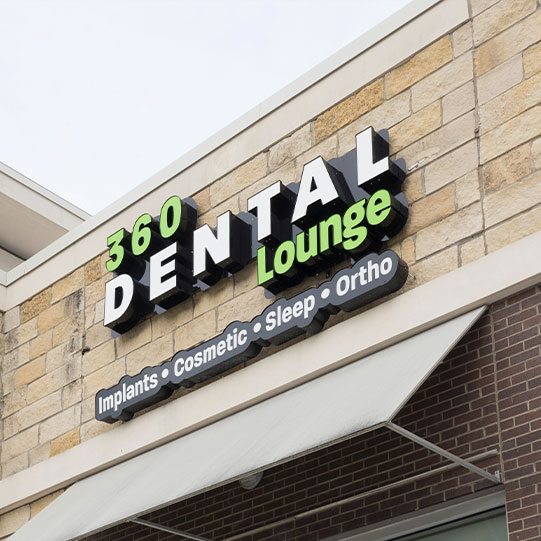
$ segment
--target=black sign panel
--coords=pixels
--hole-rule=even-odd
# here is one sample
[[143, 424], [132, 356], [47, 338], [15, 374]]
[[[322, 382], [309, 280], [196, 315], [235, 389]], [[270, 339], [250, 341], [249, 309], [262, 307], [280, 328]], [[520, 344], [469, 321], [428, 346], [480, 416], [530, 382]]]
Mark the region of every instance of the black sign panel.
[[144, 368], [137, 376], [125, 376], [113, 387], [99, 391], [96, 397], [96, 419], [111, 423], [120, 419], [127, 420], [136, 412], [169, 396], [173, 390], [183, 386], [188, 387], [229, 369], [256, 356], [262, 348], [272, 344], [281, 344], [302, 335], [311, 335], [320, 331], [331, 314], [342, 310], [349, 312], [359, 308], [402, 287], [408, 275], [407, 265], [393, 251], [387, 250], [380, 254], [370, 254], [357, 261], [351, 268], [340, 270], [333, 278], [290, 299], [280, 299], [269, 306], [259, 315], [248, 322], [233, 322], [219, 335], [193, 348], [176, 353], [171, 360], [157, 366]]

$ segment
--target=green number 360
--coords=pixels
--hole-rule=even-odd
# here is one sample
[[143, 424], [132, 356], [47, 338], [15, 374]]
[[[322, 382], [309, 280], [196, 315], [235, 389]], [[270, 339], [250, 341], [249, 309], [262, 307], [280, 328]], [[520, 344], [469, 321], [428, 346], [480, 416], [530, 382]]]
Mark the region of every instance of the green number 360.
[[[182, 225], [183, 221], [183, 202], [179, 196], [175, 195], [168, 198], [162, 207], [159, 219], [159, 228], [160, 236], [165, 239], [173, 236]], [[151, 244], [152, 238], [151, 226], [153, 219], [150, 214], [144, 213], [135, 221], [131, 235], [131, 244], [130, 248], [133, 255], [139, 256], [145, 253]], [[108, 252], [110, 257], [106, 263], [106, 269], [111, 272], [117, 270], [124, 260], [125, 253], [124, 240], [129, 234], [123, 227], [107, 237]]]
[[126, 234], [126, 230], [122, 228], [117, 231], [108, 237], [107, 238], [107, 244], [109, 247], [109, 253], [110, 259], [106, 263], [106, 269], [111, 272], [115, 270], [119, 267], [123, 260], [125, 251], [123, 246], [121, 244]]

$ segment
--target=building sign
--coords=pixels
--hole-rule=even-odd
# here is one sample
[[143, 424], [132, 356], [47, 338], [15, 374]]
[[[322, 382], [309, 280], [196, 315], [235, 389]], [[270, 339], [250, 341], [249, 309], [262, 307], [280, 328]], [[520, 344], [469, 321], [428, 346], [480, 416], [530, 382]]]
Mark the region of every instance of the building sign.
[[400, 288], [407, 278], [407, 267], [393, 251], [384, 249], [385, 242], [400, 231], [407, 221], [408, 207], [402, 189], [405, 171], [389, 158], [388, 143], [370, 127], [356, 136], [356, 150], [329, 162], [319, 157], [304, 165], [299, 183], [286, 186], [280, 180], [248, 199], [249, 213], [235, 215], [227, 211], [218, 217], [215, 230], [206, 225], [196, 227], [197, 211], [192, 200], [172, 196], [163, 204], [159, 217], [143, 214], [135, 221], [131, 233], [122, 228], [108, 237], [109, 257], [106, 268], [118, 275], [106, 284], [104, 324], [119, 333], [126, 332], [153, 311], [167, 309], [191, 296], [195, 291], [207, 289], [223, 278], [242, 269], [252, 259], [257, 259], [257, 283], [275, 295], [300, 282], [307, 276], [325, 272], [338, 263], [349, 259], [353, 265], [339, 271], [330, 279], [289, 299], [280, 298], [249, 322], [233, 322], [219, 335], [189, 350], [177, 352], [172, 359], [157, 366], [144, 368], [138, 375], [123, 377], [117, 385], [96, 394], [96, 419], [108, 422], [130, 419], [135, 412], [168, 397], [174, 389], [200, 382], [256, 356], [262, 348], [271, 344], [281, 344], [298, 336], [318, 332], [330, 315], [342, 310], [352, 311]]

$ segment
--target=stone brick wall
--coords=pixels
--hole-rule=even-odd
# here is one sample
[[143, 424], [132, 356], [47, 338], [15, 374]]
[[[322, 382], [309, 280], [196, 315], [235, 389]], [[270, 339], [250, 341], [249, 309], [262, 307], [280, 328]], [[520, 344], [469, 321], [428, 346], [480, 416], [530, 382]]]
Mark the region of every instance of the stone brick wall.
[[[409, 174], [404, 187], [410, 204], [410, 222], [391, 245], [409, 265], [416, 280], [405, 287], [412, 288], [477, 259], [541, 228], [541, 33], [541, 8], [536, 0], [470, 0], [471, 20], [324, 112], [282, 140], [193, 196], [199, 207], [200, 222], [215, 225], [216, 217], [226, 210], [245, 211], [247, 197], [279, 179], [287, 183], [299, 180], [303, 164], [319, 155], [330, 159], [354, 148], [354, 135], [369, 125], [389, 130], [392, 155], [406, 160]], [[104, 271], [105, 256], [99, 254], [86, 265], [4, 314], [1, 377], [2, 395], [0, 429], [3, 438], [0, 459], [2, 479], [115, 427], [94, 421], [94, 394], [98, 389], [112, 385], [126, 373], [135, 374], [149, 362], [161, 362], [173, 354], [221, 331], [232, 319], [250, 319], [270, 302], [256, 285], [255, 264], [163, 314], [148, 319], [115, 341], [102, 325], [104, 284], [110, 277]], [[27, 521], [31, 511], [29, 506], [0, 519], [0, 537], [16, 527], [16, 515]]]

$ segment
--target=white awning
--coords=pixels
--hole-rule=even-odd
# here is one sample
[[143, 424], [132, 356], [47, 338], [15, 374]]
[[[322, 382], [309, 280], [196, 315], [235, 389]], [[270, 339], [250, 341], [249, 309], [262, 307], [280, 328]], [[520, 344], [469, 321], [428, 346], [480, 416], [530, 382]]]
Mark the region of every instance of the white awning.
[[70, 541], [128, 520], [256, 471], [264, 469], [357, 434], [383, 426], [390, 422], [401, 408], [484, 311], [480, 308], [350, 364], [162, 446], [77, 482], [11, 537], [12, 541]]

